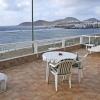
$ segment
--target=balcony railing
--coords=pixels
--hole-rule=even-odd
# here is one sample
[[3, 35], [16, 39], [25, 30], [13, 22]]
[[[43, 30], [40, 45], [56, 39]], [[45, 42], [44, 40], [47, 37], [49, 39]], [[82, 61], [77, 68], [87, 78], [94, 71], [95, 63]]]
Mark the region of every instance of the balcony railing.
[[100, 35], [96, 36], [98, 35], [92, 36], [87, 35], [83, 35], [81, 36], [82, 44], [89, 44], [100, 45]]
[[95, 43], [96, 45], [100, 45], [100, 36], [89, 36], [85, 35], [83, 36], [79, 36], [69, 37], [59, 38], [51, 39], [37, 40], [33, 41], [29, 41], [14, 43], [0, 44], [0, 60], [3, 59], [12, 58], [18, 56], [29, 54], [33, 53], [37, 54], [37, 53], [49, 51], [51, 50], [63, 48], [75, 45], [82, 44], [88, 44], [86, 43], [90, 44], [93, 43], [91, 44]]
[[49, 51], [53, 49], [65, 48], [66, 47], [78, 44], [80, 44], [80, 36], [75, 36], [77, 37], [69, 37], [61, 38], [51, 39], [39, 40], [34, 42], [34, 49], [35, 53], [47, 51]]

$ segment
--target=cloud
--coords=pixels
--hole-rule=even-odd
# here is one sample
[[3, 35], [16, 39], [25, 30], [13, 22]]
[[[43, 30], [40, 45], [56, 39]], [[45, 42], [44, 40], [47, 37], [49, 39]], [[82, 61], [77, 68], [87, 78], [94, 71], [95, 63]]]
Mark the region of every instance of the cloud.
[[27, 9], [29, 9], [29, 8], [31, 4], [31, 0], [5, 0], [6, 6], [7, 4], [6, 10], [8, 10], [13, 11], [11, 10], [16, 11]]
[[6, 8], [7, 6], [7, 4], [3, 1], [5, 0], [0, 0], [0, 10], [2, 10]]
[[[75, 17], [81, 19], [89, 18], [90, 17], [94, 17], [99, 18], [100, 16], [100, 0], [33, 0], [34, 4], [33, 2], [34, 20], [44, 19], [45, 20], [53, 20], [61, 18], [69, 17], [70, 16]], [[10, 25], [17, 24], [24, 21], [31, 21], [31, 7], [32, 3], [31, 5], [32, 0], [0, 0], [0, 25]]]
[[36, 20], [39, 19], [54, 20], [52, 19], [62, 18], [70, 16], [80, 18], [78, 19], [83, 19], [91, 17], [96, 17], [98, 18], [100, 14], [100, 9], [99, 4], [100, 6], [100, 1], [98, 0], [42, 0], [44, 1], [38, 0], [34, 0], [34, 6], [35, 4], [34, 9], [35, 9], [34, 12], [34, 17]]
[[95, 5], [93, 6], [95, 6], [100, 4], [100, 1], [98, 0], [49, 0], [49, 2], [52, 2], [50, 3], [56, 6], [62, 7], [66, 7], [67, 9], [67, 7], [78, 6], [88, 6], [86, 5], [91, 6]]
[[60, 7], [72, 7], [74, 4], [75, 6], [78, 0], [49, 0], [49, 3], [50, 1], [52, 5]]
[[0, 25], [15, 25], [25, 21], [31, 21], [31, 0], [0, 0]]
[[96, 15], [100, 17], [100, 6], [96, 6], [98, 7], [95, 7], [95, 10], [94, 8]]
[[6, 11], [4, 12], [6, 13], [2, 12], [0, 14], [0, 26], [11, 25], [17, 25], [21, 23], [21, 22], [30, 21], [31, 21], [31, 14], [28, 14], [24, 12], [20, 12], [8, 11], [10, 12]]

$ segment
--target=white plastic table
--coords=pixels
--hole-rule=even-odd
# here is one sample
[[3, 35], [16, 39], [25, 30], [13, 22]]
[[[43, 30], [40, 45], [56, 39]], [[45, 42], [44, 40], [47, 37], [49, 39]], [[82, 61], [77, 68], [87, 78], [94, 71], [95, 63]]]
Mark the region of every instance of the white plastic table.
[[89, 48], [96, 46], [93, 44], [85, 44], [86, 46], [86, 50]]
[[[52, 62], [56, 62], [56, 63], [64, 59], [72, 59], [76, 60], [77, 54], [72, 53], [68, 52], [58, 51], [54, 51], [52, 52], [47, 52], [42, 55], [43, 61], [46, 61], [47, 62], [46, 75], [46, 80], [48, 83], [49, 71], [49, 63]], [[61, 54], [63, 55], [58, 55]]]
[[91, 53], [94, 52], [100, 52], [100, 45], [93, 47], [87, 50]]

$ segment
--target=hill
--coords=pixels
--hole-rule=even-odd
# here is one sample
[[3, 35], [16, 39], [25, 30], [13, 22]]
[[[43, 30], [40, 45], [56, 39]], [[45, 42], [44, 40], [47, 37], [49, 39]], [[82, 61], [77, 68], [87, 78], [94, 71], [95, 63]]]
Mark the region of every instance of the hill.
[[99, 22], [99, 20], [95, 18], [90, 18], [88, 19], [83, 21], [86, 22]]
[[[79, 20], [73, 17], [66, 17], [66, 18], [53, 21], [49, 21], [41, 20], [34, 21], [33, 23], [34, 26], [52, 26], [60, 24], [61, 25], [62, 24], [66, 24], [74, 22], [79, 22]], [[24, 22], [18, 25], [22, 26], [31, 26], [32, 24], [31, 22]]]
[[19, 26], [31, 26], [33, 24], [30, 22], [22, 22], [24, 23], [20, 23]]
[[[33, 22], [33, 25], [38, 27], [42, 27], [43, 28], [44, 27], [49, 28], [50, 27], [65, 28], [99, 28], [100, 26], [100, 21], [99, 20], [95, 18], [91, 18], [81, 21], [79, 19], [72, 17], [67, 17], [63, 19], [54, 20], [54, 21], [39, 20]], [[20, 26], [31, 26], [32, 24], [32, 22], [24, 22], [20, 24], [18, 25]]]

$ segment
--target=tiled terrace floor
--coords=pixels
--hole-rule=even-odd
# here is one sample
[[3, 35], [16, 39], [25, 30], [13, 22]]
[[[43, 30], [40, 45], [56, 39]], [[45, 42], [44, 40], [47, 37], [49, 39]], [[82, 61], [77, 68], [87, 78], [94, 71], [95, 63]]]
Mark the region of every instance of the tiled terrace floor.
[[[43, 60], [38, 60], [31, 63], [24, 64], [20, 66], [14, 66], [14, 67], [2, 70], [2, 72], [6, 73], [7, 74], [9, 79], [8, 83], [8, 87], [7, 91], [0, 94], [0, 100], [100, 100], [100, 53], [98, 56], [98, 54], [96, 55], [89, 55], [86, 59], [84, 65], [84, 77], [80, 85], [78, 82], [77, 74], [73, 74], [72, 77], [72, 88], [70, 89], [68, 85], [68, 81], [59, 83], [58, 92], [55, 91], [54, 84], [54, 78], [52, 78], [50, 79], [50, 83], [48, 85], [45, 81], [45, 72], [46, 62], [41, 61]], [[85, 52], [81, 50], [78, 52], [83, 53]], [[52, 77], [54, 76], [50, 76]]]

